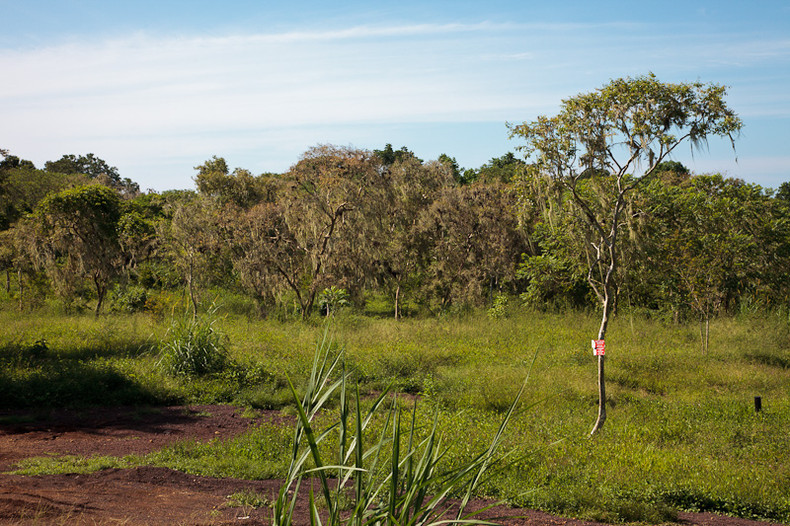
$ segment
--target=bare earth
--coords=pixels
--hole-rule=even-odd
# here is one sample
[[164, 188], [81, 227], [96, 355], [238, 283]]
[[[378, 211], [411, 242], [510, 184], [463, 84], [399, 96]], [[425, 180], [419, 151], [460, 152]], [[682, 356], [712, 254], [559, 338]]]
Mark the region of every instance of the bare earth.
[[[250, 481], [193, 476], [164, 468], [144, 467], [123, 470], [111, 469], [87, 475], [55, 475], [30, 477], [2, 474], [13, 469], [16, 463], [25, 458], [50, 455], [113, 456], [149, 453], [174, 442], [185, 440], [205, 441], [230, 438], [258, 425], [281, 425], [280, 413], [264, 413], [257, 419], [243, 418], [241, 409], [228, 406], [188, 406], [142, 410], [131, 408], [94, 409], [79, 412], [56, 411], [30, 422], [0, 425], [0, 524], [181, 525], [268, 525], [271, 510], [265, 507], [257, 509], [227, 507], [227, 496], [245, 490], [252, 490], [273, 500], [280, 486], [280, 481]], [[523, 509], [498, 508], [480, 516], [508, 526], [525, 525], [539, 526], [596, 524]], [[680, 520], [683, 525], [752, 526], [771, 524], [709, 514], [680, 513]], [[307, 515], [298, 515], [295, 524], [310, 524]], [[0, 417], [12, 416], [6, 411]]]

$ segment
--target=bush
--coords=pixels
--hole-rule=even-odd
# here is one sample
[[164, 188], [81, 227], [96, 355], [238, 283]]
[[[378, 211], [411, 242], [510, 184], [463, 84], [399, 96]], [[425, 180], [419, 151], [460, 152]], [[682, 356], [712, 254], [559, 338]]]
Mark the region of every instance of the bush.
[[503, 318], [507, 316], [507, 310], [509, 299], [506, 294], [500, 292], [496, 294], [494, 298], [492, 307], [487, 311], [488, 316], [493, 319], [499, 319]]
[[178, 309], [183, 309], [186, 302], [184, 301], [183, 294], [170, 291], [161, 291], [148, 294], [145, 304], [144, 310], [158, 317], [165, 317], [171, 315]]
[[227, 353], [227, 337], [214, 328], [213, 311], [199, 317], [175, 319], [160, 347], [161, 357], [158, 363], [172, 376], [192, 377], [202, 376], [222, 372], [230, 363]]
[[116, 284], [110, 295], [111, 305], [111, 309], [114, 311], [131, 313], [144, 311], [148, 300], [148, 291], [144, 287], [137, 285], [132, 285], [124, 287]]
[[324, 289], [320, 294], [318, 300], [318, 304], [321, 314], [327, 317], [337, 312], [340, 308], [350, 305], [349, 296], [346, 290], [334, 286]]

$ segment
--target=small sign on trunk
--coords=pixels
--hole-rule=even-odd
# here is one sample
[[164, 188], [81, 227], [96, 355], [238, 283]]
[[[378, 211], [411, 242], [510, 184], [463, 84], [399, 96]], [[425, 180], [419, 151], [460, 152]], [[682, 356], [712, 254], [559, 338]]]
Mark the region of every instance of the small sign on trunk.
[[591, 340], [592, 349], [595, 356], [601, 356], [605, 355], [605, 340]]

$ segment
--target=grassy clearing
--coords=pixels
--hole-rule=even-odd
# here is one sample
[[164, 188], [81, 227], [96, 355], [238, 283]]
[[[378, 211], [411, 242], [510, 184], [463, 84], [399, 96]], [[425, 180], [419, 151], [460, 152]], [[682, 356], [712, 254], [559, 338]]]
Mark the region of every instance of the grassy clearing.
[[[495, 320], [482, 313], [459, 318], [390, 320], [343, 314], [337, 320], [333, 332], [345, 344], [348, 369], [365, 393], [376, 393], [392, 383], [397, 391], [420, 395], [416, 424], [426, 431], [437, 407], [449, 466], [458, 466], [490, 442], [501, 417], [519, 389], [535, 351], [538, 355], [523, 401], [544, 403], [515, 414], [503, 446], [513, 452], [512, 463], [480, 486], [481, 493], [518, 504], [587, 518], [656, 522], [671, 520], [676, 509], [707, 510], [790, 523], [790, 381], [790, 327], [785, 316], [771, 315], [723, 319], [713, 322], [709, 352], [701, 354], [697, 326], [668, 326], [653, 320], [621, 316], [612, 324], [607, 342], [610, 417], [601, 435], [587, 438], [596, 413], [595, 362], [588, 343], [598, 324], [595, 315], [514, 312]], [[37, 408], [64, 405], [229, 402], [294, 412], [286, 378], [291, 377], [299, 390], [305, 385], [322, 328], [318, 323], [254, 321], [245, 316], [228, 314], [216, 320], [215, 329], [227, 337], [228, 364], [223, 370], [188, 380], [171, 375], [158, 365], [158, 342], [165, 337], [170, 322], [143, 315], [105, 317], [0, 313], [0, 321], [6, 329], [0, 337], [0, 406]], [[26, 473], [103, 468], [110, 462], [135, 462], [165, 466], [197, 474], [251, 478], [284, 477], [291, 450], [292, 429], [260, 428], [226, 443], [184, 443], [139, 459], [40, 459], [25, 465]], [[763, 412], [755, 414], [753, 397], [762, 396]], [[369, 432], [376, 433], [385, 422], [373, 421]]]

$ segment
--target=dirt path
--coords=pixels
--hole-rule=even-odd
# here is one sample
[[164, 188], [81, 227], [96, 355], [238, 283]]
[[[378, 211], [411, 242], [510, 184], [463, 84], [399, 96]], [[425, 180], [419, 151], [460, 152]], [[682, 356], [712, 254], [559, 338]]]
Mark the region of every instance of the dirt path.
[[[54, 475], [31, 477], [0, 474], [0, 524], [111, 525], [266, 525], [271, 512], [269, 508], [227, 507], [228, 496], [243, 491], [253, 491], [273, 500], [279, 488], [279, 481], [250, 481], [193, 476], [164, 468], [141, 467], [127, 470], [110, 469], [87, 475]], [[81, 412], [57, 411], [31, 420], [24, 414], [0, 413], [4, 422], [15, 421], [11, 424], [0, 424], [0, 472], [8, 471], [22, 459], [36, 456], [73, 454], [81, 456], [142, 454], [157, 450], [171, 443], [188, 439], [202, 441], [231, 438], [255, 426], [283, 422], [278, 413], [262, 413], [256, 418], [245, 418], [241, 409], [228, 406], [190, 406], [148, 409], [122, 408], [98, 409]], [[561, 518], [530, 510], [498, 509], [486, 514], [509, 526], [588, 525], [593, 523]], [[681, 514], [681, 523], [686, 525], [751, 526], [768, 524], [707, 514]], [[296, 524], [310, 524], [307, 516], [298, 516]]]

